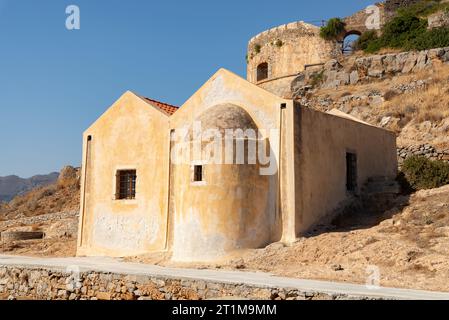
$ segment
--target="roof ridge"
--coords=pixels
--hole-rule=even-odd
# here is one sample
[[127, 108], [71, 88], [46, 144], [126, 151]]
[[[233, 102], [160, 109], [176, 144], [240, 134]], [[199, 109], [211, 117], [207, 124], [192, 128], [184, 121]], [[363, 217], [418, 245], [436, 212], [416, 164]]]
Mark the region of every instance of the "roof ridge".
[[153, 99], [143, 96], [142, 96], [143, 98], [152, 102], [154, 102], [166, 105], [170, 107], [179, 108], [179, 106], [173, 105], [168, 103]]
[[174, 105], [163, 102], [149, 98], [144, 96], [140, 96], [142, 99], [154, 107], [157, 108], [163, 112], [170, 116], [174, 114], [179, 108], [179, 107]]

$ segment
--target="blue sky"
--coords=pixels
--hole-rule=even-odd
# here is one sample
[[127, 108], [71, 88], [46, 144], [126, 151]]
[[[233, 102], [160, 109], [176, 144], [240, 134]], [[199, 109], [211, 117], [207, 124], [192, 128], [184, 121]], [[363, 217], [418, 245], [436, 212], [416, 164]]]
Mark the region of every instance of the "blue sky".
[[[221, 66], [245, 77], [246, 70], [245, 58], [247, 42], [254, 35], [271, 27], [298, 20], [313, 21], [348, 15], [370, 4], [374, 1], [296, 0], [229, 0], [225, 1], [199, 0], [184, 1], [104, 0], [0, 0], [0, 176], [15, 174], [23, 177], [60, 170], [65, 164], [80, 166], [82, 132], [104, 112], [126, 89], [169, 103], [180, 105], [192, 94]], [[69, 31], [65, 27], [66, 7], [72, 4], [78, 5], [81, 13], [81, 29]]]

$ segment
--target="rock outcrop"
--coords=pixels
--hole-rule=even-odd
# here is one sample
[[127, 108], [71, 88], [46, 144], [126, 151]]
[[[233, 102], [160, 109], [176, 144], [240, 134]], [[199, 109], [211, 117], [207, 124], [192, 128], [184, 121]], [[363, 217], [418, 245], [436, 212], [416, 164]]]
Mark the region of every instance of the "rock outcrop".
[[306, 71], [298, 76], [291, 84], [292, 98], [298, 99], [313, 88], [332, 89], [347, 85], [352, 85], [361, 84], [383, 79], [387, 77], [419, 71], [430, 67], [437, 61], [445, 63], [449, 63], [449, 47], [414, 52], [406, 52], [360, 57], [343, 61], [333, 60], [328, 61], [321, 69]]
[[431, 29], [445, 27], [449, 26], [449, 12], [447, 11], [440, 11], [429, 16], [428, 19], [428, 28]]

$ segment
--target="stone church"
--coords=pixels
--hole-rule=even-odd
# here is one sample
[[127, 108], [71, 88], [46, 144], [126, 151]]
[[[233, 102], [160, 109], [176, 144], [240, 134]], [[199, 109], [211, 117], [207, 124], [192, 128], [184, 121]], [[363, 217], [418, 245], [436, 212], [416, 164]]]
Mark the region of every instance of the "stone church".
[[[228, 70], [220, 69], [180, 107], [153, 100], [129, 91], [123, 94], [93, 125], [84, 132], [80, 220], [77, 254], [81, 256], [126, 256], [157, 252], [169, 252], [175, 261], [211, 261], [241, 249], [261, 248], [279, 240], [290, 244], [348, 200], [359, 195], [362, 187], [370, 177], [395, 178], [397, 173], [396, 138], [394, 133], [365, 123], [339, 111], [324, 113], [303, 107], [289, 96], [291, 80], [308, 66], [325, 63], [335, 52], [336, 44], [319, 38], [319, 28], [299, 21], [266, 31], [252, 39], [249, 44], [247, 81]], [[208, 140], [196, 130], [198, 125], [213, 138]]]

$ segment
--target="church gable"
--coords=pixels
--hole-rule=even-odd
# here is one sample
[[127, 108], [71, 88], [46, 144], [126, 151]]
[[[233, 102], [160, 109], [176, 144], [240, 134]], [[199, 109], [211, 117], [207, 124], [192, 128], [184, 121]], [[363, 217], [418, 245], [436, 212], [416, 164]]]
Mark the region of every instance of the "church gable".
[[97, 121], [95, 121], [87, 131], [98, 130], [96, 129], [102, 127], [105, 125], [110, 124], [122, 117], [131, 118], [138, 120], [139, 117], [143, 115], [148, 116], [152, 119], [167, 122], [170, 115], [174, 114], [178, 108], [175, 106], [164, 103], [141, 96], [138, 95], [130, 91], [126, 91]]
[[276, 128], [279, 106], [283, 103], [289, 102], [251, 83], [237, 75], [225, 69], [221, 68], [197, 91], [192, 95], [170, 119], [171, 127], [179, 127], [194, 120], [209, 108], [226, 103], [231, 103], [240, 107], [247, 111], [255, 121], [260, 128]]

